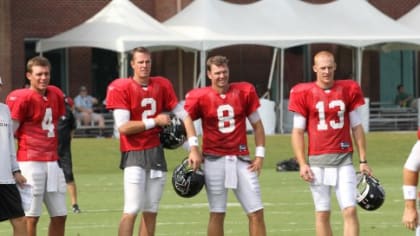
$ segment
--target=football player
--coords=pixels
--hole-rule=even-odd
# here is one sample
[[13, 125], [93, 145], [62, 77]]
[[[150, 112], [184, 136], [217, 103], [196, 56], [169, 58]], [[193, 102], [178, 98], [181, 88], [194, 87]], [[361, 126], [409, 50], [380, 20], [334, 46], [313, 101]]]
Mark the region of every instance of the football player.
[[28, 61], [26, 76], [30, 83], [30, 87], [12, 91], [6, 98], [6, 102], [11, 111], [11, 116], [13, 120], [15, 133], [18, 142], [17, 159], [22, 173], [27, 179], [27, 184], [21, 193], [24, 199], [29, 200], [29, 206], [25, 211], [28, 235], [36, 235], [37, 225], [42, 209], [42, 203], [44, 202], [50, 216], [49, 235], [63, 236], [65, 231], [65, 225], [67, 212], [66, 205], [66, 186], [63, 171], [58, 165], [57, 140], [57, 127], [59, 119], [65, 114], [64, 98], [64, 94], [59, 88], [49, 85], [50, 79], [50, 62], [44, 57], [37, 56]]
[[420, 235], [420, 227], [418, 227], [419, 222], [418, 216], [418, 212], [416, 207], [417, 191], [418, 179], [420, 168], [420, 127], [417, 133], [418, 140], [413, 146], [409, 155], [405, 163], [403, 170], [403, 193], [405, 201], [405, 206], [402, 221], [405, 226], [406, 227], [411, 230], [415, 230], [417, 227], [417, 231], [416, 235]]
[[[365, 138], [360, 116], [356, 108], [364, 104], [364, 97], [358, 84], [351, 80], [334, 80], [336, 65], [333, 54], [324, 50], [315, 54], [313, 69], [316, 75], [316, 81], [298, 84], [291, 89], [290, 94], [289, 110], [294, 112], [293, 127], [291, 138], [293, 149], [300, 167], [300, 175], [303, 180], [309, 182], [315, 205], [316, 217], [316, 235], [333, 235], [330, 223], [330, 189], [334, 189], [341, 209], [344, 222], [344, 235], [359, 235], [359, 224], [356, 209], [356, 174], [352, 164], [353, 149], [351, 133], [351, 129], [359, 153], [360, 171], [371, 175], [371, 170], [367, 164]], [[305, 143], [304, 134], [306, 130], [308, 134], [308, 148], [309, 162], [305, 157]]]
[[198, 140], [191, 120], [179, 104], [172, 85], [168, 79], [158, 76], [150, 77], [152, 60], [150, 52], [146, 48], [140, 47], [132, 50], [131, 66], [134, 73], [133, 78], [124, 78], [115, 80], [108, 86], [106, 102], [107, 109], [113, 110], [115, 124], [120, 134], [120, 149], [122, 153], [121, 166], [124, 172], [124, 208], [119, 227], [119, 236], [132, 235], [137, 213], [142, 212], [139, 235], [154, 235], [159, 204], [166, 180], [167, 166], [159, 135], [161, 128], [170, 124], [171, 120], [169, 114], [164, 112], [170, 111], [179, 117], [183, 119], [190, 146], [190, 163], [195, 170], [201, 163], [201, 155], [198, 149]]
[[[249, 220], [249, 236], [265, 236], [266, 232], [262, 202], [258, 176], [262, 168], [265, 154], [265, 133], [261, 119], [257, 110], [260, 106], [259, 99], [254, 87], [250, 84], [245, 82], [229, 83], [229, 74], [228, 59], [223, 56], [214, 56], [207, 59], [207, 76], [211, 81], [211, 85], [207, 87], [194, 89], [187, 94], [184, 107], [193, 120], [201, 118], [203, 133], [203, 154], [205, 158], [204, 171], [206, 191], [209, 203], [210, 215], [208, 226], [208, 235], [215, 236], [224, 235], [224, 221], [226, 209], [228, 189], [232, 189], [247, 215]], [[246, 118], [250, 121], [254, 132], [256, 149], [255, 158], [250, 159], [246, 131]]]

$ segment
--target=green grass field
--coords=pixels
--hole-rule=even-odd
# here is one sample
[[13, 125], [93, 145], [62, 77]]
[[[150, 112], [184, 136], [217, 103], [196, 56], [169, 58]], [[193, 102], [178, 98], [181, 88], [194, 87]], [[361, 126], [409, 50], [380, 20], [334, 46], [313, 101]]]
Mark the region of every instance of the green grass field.
[[[73, 236], [86, 236], [91, 235], [98, 236], [117, 235], [117, 229], [122, 210], [122, 172], [118, 168], [119, 160], [118, 141], [113, 139], [74, 139], [73, 144], [73, 159], [76, 179], [79, 195], [79, 204], [83, 212], [79, 214], [73, 214], [70, 210], [70, 203], [66, 227], [66, 235]], [[300, 180], [298, 172], [275, 172], [275, 164], [279, 161], [293, 157], [290, 145], [290, 135], [267, 136], [267, 154], [260, 180], [265, 208], [265, 217], [268, 235], [276, 236], [281, 235], [314, 235], [314, 220], [312, 199], [307, 184]], [[402, 226], [401, 221], [403, 206], [401, 189], [402, 177], [402, 167], [409, 152], [416, 139], [416, 132], [375, 132], [367, 134], [369, 164], [373, 169], [374, 173], [381, 181], [386, 191], [386, 199], [384, 205], [376, 211], [368, 212], [359, 208], [359, 217], [361, 224], [361, 235], [377, 236], [415, 235]], [[164, 236], [206, 235], [206, 231], [208, 216], [208, 208], [204, 191], [194, 198], [184, 199], [177, 196], [173, 190], [170, 181], [170, 173], [159, 212], [156, 235]], [[241, 236], [248, 235], [247, 218], [231, 192], [225, 224], [225, 236]], [[342, 219], [334, 197], [332, 223], [334, 235], [342, 235]], [[166, 152], [168, 164], [171, 171], [187, 153], [182, 149]], [[47, 235], [48, 215], [44, 209], [38, 228], [38, 236]], [[11, 225], [7, 222], [1, 222], [0, 227], [0, 235], [11, 235]], [[253, 146], [253, 139], [250, 135], [250, 146]]]

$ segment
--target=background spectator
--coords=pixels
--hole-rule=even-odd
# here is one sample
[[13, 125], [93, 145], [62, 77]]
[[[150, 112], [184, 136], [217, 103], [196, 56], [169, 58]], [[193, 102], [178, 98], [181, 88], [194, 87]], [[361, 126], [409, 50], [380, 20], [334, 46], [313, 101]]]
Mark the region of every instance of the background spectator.
[[103, 129], [105, 127], [105, 123], [103, 115], [98, 113], [94, 112], [94, 105], [98, 104], [98, 99], [88, 94], [87, 88], [85, 86], [81, 86], [79, 91], [79, 95], [77, 95], [74, 99], [75, 108], [76, 112], [76, 116], [82, 125], [92, 125], [92, 121], [98, 124], [99, 128]]
[[397, 94], [395, 98], [395, 104], [399, 105], [400, 107], [404, 107], [417, 108], [417, 104], [416, 101], [413, 96], [405, 92], [404, 88], [405, 87], [401, 84], [397, 86]]
[[60, 156], [59, 161], [60, 166], [63, 170], [68, 192], [69, 193], [72, 206], [72, 211], [75, 213], [80, 213], [81, 211], [78, 205], [77, 200], [77, 190], [73, 172], [71, 146], [71, 142], [73, 135], [73, 133], [76, 128], [76, 120], [73, 112], [74, 110], [74, 103], [71, 98], [66, 96], [65, 101], [66, 112], [65, 116], [62, 116], [58, 124], [58, 155]]

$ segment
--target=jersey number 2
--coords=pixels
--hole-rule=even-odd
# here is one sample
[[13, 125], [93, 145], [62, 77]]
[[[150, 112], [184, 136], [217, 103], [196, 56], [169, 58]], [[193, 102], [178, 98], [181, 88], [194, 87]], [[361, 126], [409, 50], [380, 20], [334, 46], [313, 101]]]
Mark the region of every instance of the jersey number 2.
[[141, 100], [141, 106], [145, 108], [149, 107], [149, 109], [143, 111], [142, 116], [142, 120], [149, 119], [147, 118], [151, 117], [156, 114], [157, 107], [156, 105], [156, 101], [152, 98], [145, 98]]

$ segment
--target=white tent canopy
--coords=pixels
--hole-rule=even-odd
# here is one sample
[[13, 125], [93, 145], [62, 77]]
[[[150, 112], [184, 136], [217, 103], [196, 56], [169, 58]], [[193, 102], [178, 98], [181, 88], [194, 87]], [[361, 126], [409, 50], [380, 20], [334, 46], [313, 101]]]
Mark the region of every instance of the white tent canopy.
[[[397, 22], [419, 33], [420, 33], [420, 5], [418, 5], [412, 9], [407, 13], [398, 19]], [[420, 50], [420, 45], [416, 44], [386, 44], [382, 45], [381, 49], [386, 50], [391, 50], [395, 49], [402, 50]]]
[[92, 47], [101, 48], [118, 52], [124, 52], [140, 45], [148, 47], [169, 46], [175, 46], [187, 48], [199, 48], [200, 43], [194, 40], [189, 40], [187, 36], [175, 32], [168, 29], [159, 22], [141, 10], [129, 0], [113, 0], [100, 11], [85, 22], [78, 26], [50, 38], [40, 40], [37, 44], [37, 52], [43, 52], [59, 48], [76, 47]]
[[[301, 17], [290, 10], [287, 1], [282, 1], [274, 0], [276, 7], [281, 6], [281, 9], [270, 9], [264, 0], [249, 4], [233, 4], [218, 0], [195, 0], [176, 15], [164, 22], [164, 25], [180, 33], [185, 34], [202, 42], [202, 50], [209, 50], [220, 47], [233, 45], [244, 44], [262, 45], [283, 48], [293, 46], [299, 40], [292, 36], [301, 30], [294, 26], [297, 21], [302, 22]], [[282, 15], [285, 19], [292, 19], [287, 23], [285, 22], [283, 27], [279, 27], [278, 20], [278, 15]], [[268, 15], [268, 11], [273, 11], [269, 14]]]
[[[297, 0], [263, 0], [250, 4], [232, 4], [221, 1], [194, 0], [193, 2], [176, 15], [163, 23], [177, 32], [185, 34], [202, 42], [201, 72], [205, 70], [204, 64], [205, 56], [205, 51], [220, 47], [238, 44], [247, 44], [264, 45], [282, 49], [280, 56], [280, 107], [283, 107], [283, 66], [284, 48], [313, 43], [332, 43], [356, 47], [357, 68], [356, 75], [359, 82], [361, 81], [362, 48], [372, 45], [387, 42], [398, 42], [420, 44], [420, 34], [399, 24], [379, 11], [365, 0], [343, 0], [335, 1], [325, 4], [312, 4]], [[201, 84], [203, 84], [204, 77], [202, 73]], [[282, 123], [282, 111], [279, 118]]]
[[398, 22], [410, 28], [419, 32], [420, 32], [420, 5], [418, 5], [412, 9], [407, 13], [398, 19]]
[[[188, 48], [207, 50], [219, 47], [238, 44], [255, 44], [283, 48], [310, 43], [322, 42], [348, 45], [359, 47], [384, 42], [402, 42], [420, 44], [420, 36], [409, 29], [402, 26], [383, 14], [364, 0], [342, 0], [324, 4], [311, 4], [298, 0], [281, 1], [277, 0], [263, 0], [250, 4], [233, 4], [218, 0], [195, 0], [180, 12], [162, 24], [141, 10], [128, 0], [113, 0], [94, 16], [82, 24], [67, 31], [47, 39], [40, 40], [37, 45], [37, 51], [46, 51], [59, 48], [82, 46], [102, 48], [119, 52], [124, 52], [138, 45], [149, 46], [176, 46]], [[172, 31], [163, 25], [169, 26]]]
[[[387, 42], [399, 42], [420, 44], [420, 34], [407, 27], [403, 26], [381, 12], [365, 0], [341, 0], [323, 4], [314, 4], [306, 3], [302, 1], [293, 0], [288, 2], [301, 15], [306, 22], [306, 27], [302, 28], [301, 35], [295, 35], [301, 37], [308, 43], [331, 43], [354, 46], [355, 47], [363, 47], [375, 44]], [[278, 2], [274, 0], [263, 0], [265, 2]]]
[[217, 0], [195, 0], [176, 15], [163, 23], [177, 32], [188, 35], [193, 38], [202, 41], [202, 50], [208, 50], [219, 47], [237, 44], [255, 44], [283, 48], [312, 43], [332, 43], [360, 47], [386, 42], [399, 42], [420, 44], [420, 34], [399, 24], [379, 11], [365, 0], [341, 0], [323, 4], [312, 4], [297, 0], [263, 0], [249, 4], [233, 4]]

